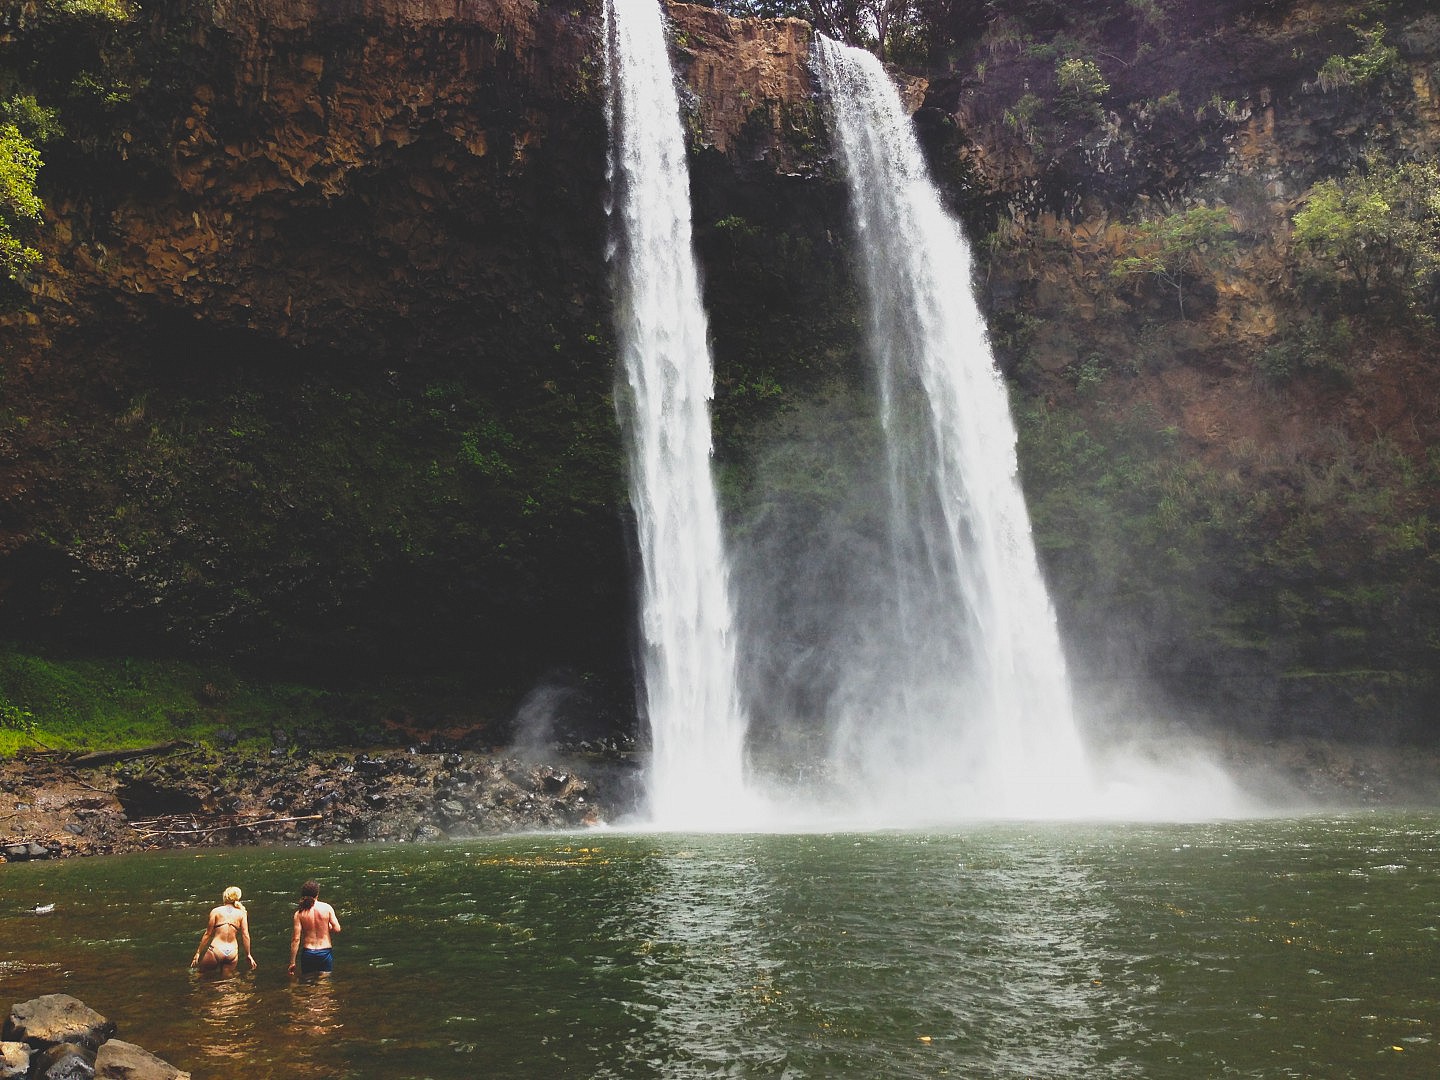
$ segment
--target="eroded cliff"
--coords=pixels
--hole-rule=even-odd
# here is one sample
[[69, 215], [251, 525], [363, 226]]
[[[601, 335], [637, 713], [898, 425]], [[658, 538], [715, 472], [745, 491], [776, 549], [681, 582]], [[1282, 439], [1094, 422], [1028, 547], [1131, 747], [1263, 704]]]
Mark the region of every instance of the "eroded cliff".
[[134, 63], [166, 72], [115, 115], [115, 146], [46, 165], [50, 226], [35, 302], [7, 320], [4, 590], [8, 634], [77, 647], [244, 657], [310, 677], [505, 673], [509, 688], [548, 663], [624, 668], [624, 534], [617, 520], [618, 450], [611, 410], [603, 195], [605, 146], [594, 13], [526, 4], [167, 5], [153, 11]]
[[[593, 692], [595, 710], [627, 712], [631, 599], [620, 447], [610, 395], [614, 376], [608, 277], [601, 16], [597, 7], [519, 3], [161, 4], [147, 9], [107, 68], [133, 91], [88, 130], [46, 152], [44, 263], [22, 304], [5, 316], [5, 420], [0, 468], [0, 596], [9, 640], [73, 651], [169, 653], [236, 660], [263, 674], [327, 680], [458, 679], [502, 711], [539, 678]], [[705, 9], [679, 10], [693, 43], [680, 49], [701, 92], [687, 108], [701, 156], [696, 187], [704, 234], [740, 208], [767, 228], [811, 227], [796, 185], [815, 165], [804, 24], [739, 22]], [[780, 296], [763, 318], [743, 317], [750, 333], [801, 314]], [[772, 261], [752, 238], [751, 261]], [[796, 283], [798, 304], [818, 282]]]
[[[129, 89], [46, 152], [44, 265], [0, 325], [5, 345], [0, 462], [0, 601], [5, 637], [22, 647], [222, 658], [267, 677], [350, 683], [417, 679], [459, 683], [501, 712], [538, 681], [578, 691], [601, 727], [630, 725], [631, 564], [613, 386], [600, 13], [593, 3], [202, 3], [166, 0], [99, 51]], [[1303, 281], [1289, 232], [1294, 213], [1317, 180], [1344, 174], [1370, 151], [1432, 160], [1440, 137], [1440, 25], [1422, 2], [1383, 4], [1397, 65], [1367, 88], [1320, 85], [1326, 58], [1355, 53], [1360, 5], [1087, 2], [1026, 6], [954, 35], [955, 47], [904, 83], [936, 174], [976, 242], [995, 346], [1013, 386], [1035, 525], [1081, 684], [1123, 713], [1152, 679], [1169, 700], [1255, 731], [1424, 731], [1435, 697], [1439, 486], [1431, 453], [1440, 416], [1426, 321], [1342, 310]], [[672, 4], [674, 56], [686, 86], [694, 213], [717, 363], [717, 460], [732, 527], [742, 539], [782, 509], [796, 530], [814, 524], [808, 508], [837, 499], [871, 394], [860, 351], [847, 213], [808, 68], [809, 26]], [[1223, 255], [1189, 263], [1182, 296], [1158, 276], [1116, 274], [1142, 223], [1199, 206], [1224, 208], [1232, 233]], [[1088, 58], [1105, 85], [1061, 92], [1057, 61]], [[25, 17], [17, 7], [4, 49], [23, 53]]]

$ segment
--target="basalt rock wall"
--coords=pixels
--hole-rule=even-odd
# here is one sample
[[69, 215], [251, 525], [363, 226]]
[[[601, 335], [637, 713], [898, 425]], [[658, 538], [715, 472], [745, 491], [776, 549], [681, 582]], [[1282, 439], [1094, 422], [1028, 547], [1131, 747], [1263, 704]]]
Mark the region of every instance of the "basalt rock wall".
[[[224, 658], [268, 676], [335, 681], [445, 679], [488, 690], [501, 710], [538, 683], [581, 688], [598, 725], [631, 725], [632, 554], [616, 421], [607, 238], [601, 13], [594, 3], [164, 3], [150, 6], [105, 53], [131, 91], [45, 150], [43, 264], [3, 318], [4, 378], [0, 403], [0, 636], [26, 647]], [[1380, 4], [1398, 64], [1368, 90], [1318, 85], [1326, 58], [1355, 54], [1374, 5], [1086, 2], [1024, 5], [959, 30], [903, 83], [937, 178], [977, 243], [977, 276], [999, 358], [1014, 387], [1024, 477], [1078, 681], [1120, 714], [1156, 682], [1160, 698], [1262, 732], [1424, 732], [1435, 701], [1438, 483], [1428, 455], [1440, 428], [1440, 392], [1425, 320], [1382, 322], [1307, 294], [1289, 238], [1291, 217], [1315, 182], [1351, 169], [1369, 151], [1434, 158], [1440, 33], [1425, 3]], [[722, 493], [736, 537], [777, 504], [823, 503], [845, 480], [825, 441], [867, 408], [848, 223], [807, 61], [811, 30], [796, 20], [753, 21], [678, 3], [667, 7], [690, 144], [694, 222], [717, 361], [716, 452]], [[1237, 244], [1189, 267], [1182, 300], [1158, 278], [1115, 276], [1140, 221], [1202, 205], [1226, 208]], [[1105, 79], [1092, 101], [1061, 93], [1056, 64], [1078, 50]], [[9, 50], [25, 47], [18, 14], [1, 37]]]
[[[126, 98], [45, 150], [42, 264], [0, 323], [5, 352], [0, 467], [0, 605], [5, 639], [24, 648], [210, 657], [305, 681], [460, 680], [503, 710], [539, 681], [583, 687], [602, 724], [630, 722], [631, 555], [613, 388], [601, 11], [595, 3], [167, 3], [147, 7], [106, 55]], [[751, 228], [814, 231], [817, 213], [841, 221], [835, 196], [813, 197], [818, 123], [805, 65], [809, 29], [797, 21], [759, 23], [676, 6], [676, 59], [694, 85], [684, 111], [696, 152], [697, 237], [726, 259], [739, 258], [715, 223], [743, 213]], [[796, 335], [799, 302], [828, 286], [813, 270], [761, 314], [736, 319], [754, 339], [732, 349], [719, 392], [745, 380], [746, 357], [773, 323]], [[716, 290], [716, 311], [745, 311], [763, 280]], [[747, 231], [745, 259], [775, 261]], [[16, 30], [5, 47], [23, 53], [27, 38]]]

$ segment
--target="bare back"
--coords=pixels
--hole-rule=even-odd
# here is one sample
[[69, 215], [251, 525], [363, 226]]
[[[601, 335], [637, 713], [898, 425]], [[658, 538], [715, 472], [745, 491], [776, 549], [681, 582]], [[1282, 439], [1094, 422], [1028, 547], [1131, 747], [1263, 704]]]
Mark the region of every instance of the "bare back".
[[246, 922], [246, 913], [226, 903], [213, 909], [210, 914], [208, 925], [215, 941], [229, 944], [237, 941], [240, 931]]
[[305, 949], [320, 950], [331, 948], [331, 932], [340, 932], [341, 928], [332, 906], [318, 899], [308, 908], [297, 910], [294, 917], [295, 925], [299, 933], [299, 942]]

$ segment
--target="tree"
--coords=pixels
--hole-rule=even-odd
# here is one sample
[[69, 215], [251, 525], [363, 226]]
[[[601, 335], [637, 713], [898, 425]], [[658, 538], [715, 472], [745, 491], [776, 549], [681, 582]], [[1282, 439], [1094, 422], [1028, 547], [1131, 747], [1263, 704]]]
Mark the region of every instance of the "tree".
[[114, 89], [95, 74], [104, 68], [103, 42], [114, 28], [125, 24], [132, 14], [128, 0], [51, 0], [23, 10], [16, 8], [7, 19], [7, 31], [0, 54], [0, 83], [11, 95], [0, 103], [0, 276], [13, 282], [40, 263], [40, 252], [23, 241], [24, 233], [40, 220], [44, 207], [35, 187], [43, 162], [39, 146], [63, 133], [56, 110], [39, 104], [36, 95], [71, 106], [85, 97], [114, 96]]
[[1307, 271], [1322, 280], [1328, 277], [1353, 279], [1363, 296], [1427, 297], [1440, 271], [1440, 167], [1433, 162], [1389, 164], [1373, 156], [1345, 178], [1324, 180], [1311, 189], [1293, 220], [1292, 238]]
[[1184, 290], [1186, 282], [1208, 265], [1233, 252], [1235, 244], [1228, 211], [1222, 208], [1196, 207], [1158, 220], [1141, 221], [1131, 232], [1132, 253], [1117, 260], [1112, 272], [1113, 277], [1121, 279], [1150, 276], [1176, 290], [1181, 317], [1185, 319]]
[[1097, 64], [1092, 60], [1072, 57], [1058, 61], [1055, 71], [1057, 88], [1056, 110], [1067, 118], [1097, 121], [1103, 117], [1100, 101], [1110, 89]]
[[17, 229], [39, 220], [43, 207], [34, 187], [41, 162], [39, 150], [12, 121], [0, 124], [0, 270], [12, 281], [41, 261], [40, 253], [22, 242], [15, 234]]

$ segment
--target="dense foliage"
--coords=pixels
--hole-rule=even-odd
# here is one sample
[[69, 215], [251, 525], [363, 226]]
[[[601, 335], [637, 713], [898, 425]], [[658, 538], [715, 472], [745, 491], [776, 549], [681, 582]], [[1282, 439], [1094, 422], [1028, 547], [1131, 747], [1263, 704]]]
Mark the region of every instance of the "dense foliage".
[[1432, 161], [1388, 165], [1373, 155], [1342, 178], [1327, 178], [1313, 187], [1293, 220], [1293, 239], [1305, 258], [1307, 272], [1343, 296], [1350, 292], [1354, 302], [1365, 303], [1376, 299], [1398, 301], [1419, 313], [1431, 312], [1437, 297], [1437, 275], [1440, 271], [1440, 168]]

